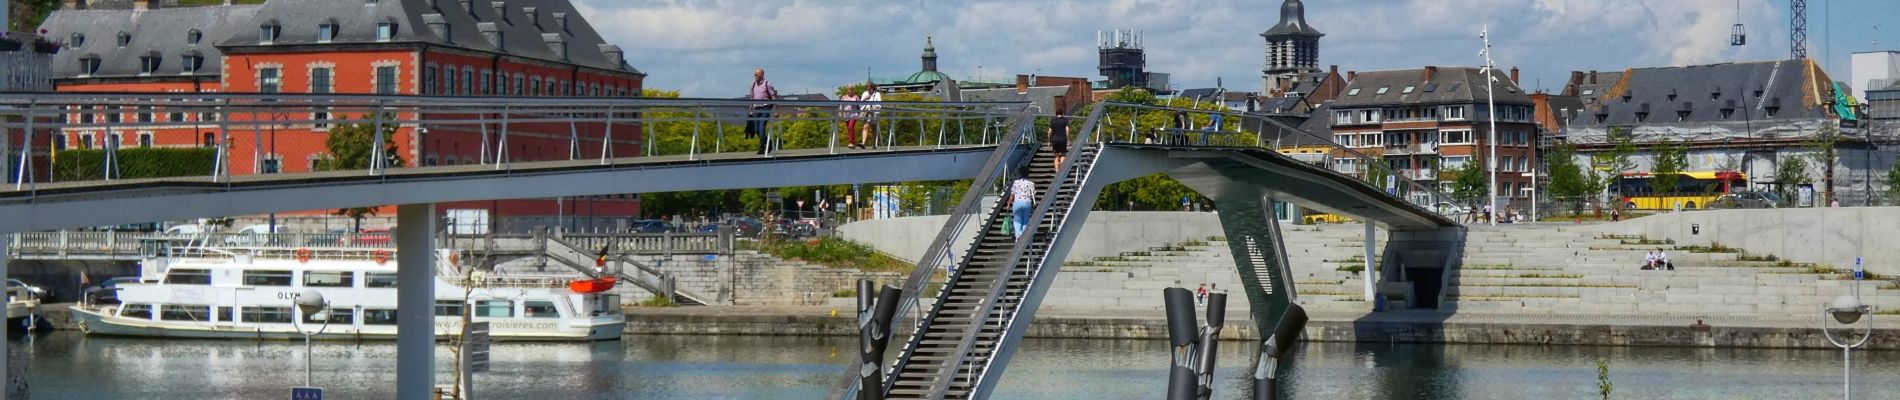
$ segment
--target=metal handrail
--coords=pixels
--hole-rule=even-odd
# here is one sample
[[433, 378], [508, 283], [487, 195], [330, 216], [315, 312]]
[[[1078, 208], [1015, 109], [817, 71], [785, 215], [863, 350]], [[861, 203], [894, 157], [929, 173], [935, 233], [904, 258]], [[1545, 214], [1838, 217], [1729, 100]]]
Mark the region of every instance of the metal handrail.
[[[1393, 179], [1395, 193], [1386, 194], [1428, 209], [1435, 203], [1443, 202], [1456, 204], [1451, 197], [1428, 185], [1421, 184], [1387, 165], [1382, 158], [1368, 155], [1354, 148], [1339, 144], [1328, 137], [1308, 132], [1262, 115], [1213, 110], [1195, 109], [1114, 102], [1108, 102], [1108, 106], [1123, 109], [1133, 109], [1133, 118], [1138, 119], [1143, 111], [1158, 112], [1221, 115], [1229, 123], [1236, 123], [1241, 132], [1245, 132], [1251, 127], [1257, 142], [1246, 146], [1225, 146], [1215, 145], [1206, 147], [1236, 147], [1259, 148], [1277, 151], [1284, 149], [1313, 147], [1320, 146], [1343, 156], [1328, 156], [1335, 160], [1342, 158], [1357, 160], [1365, 171], [1376, 170]], [[1106, 141], [1113, 139], [1108, 135], [1098, 135], [1096, 139]], [[1268, 127], [1273, 128], [1274, 137], [1272, 141], [1268, 140]], [[1131, 138], [1135, 128], [1131, 120]], [[1381, 182], [1371, 182], [1376, 186], [1380, 186]], [[1362, 176], [1371, 176], [1369, 171]]]
[[[913, 347], [922, 334], [921, 328], [929, 317], [919, 316], [912, 322], [912, 310], [918, 308], [925, 287], [944, 261], [950, 258], [949, 249], [962, 234], [964, 226], [983, 204], [982, 200], [988, 189], [996, 185], [998, 179], [1007, 172], [1006, 163], [1016, 151], [1016, 146], [1003, 144], [1020, 144], [1033, 137], [1030, 133], [1034, 124], [1026, 109], [1006, 116], [1003, 123], [1010, 131], [1006, 137], [997, 139], [998, 146], [990, 154], [982, 171], [976, 176], [957, 208], [951, 211], [945, 225], [926, 251], [917, 261], [917, 267], [905, 281], [903, 300], [898, 304], [897, 317], [886, 329], [895, 334], [895, 328], [910, 323], [913, 327], [912, 336], [905, 346]], [[861, 381], [858, 377], [860, 363], [854, 357], [846, 366], [843, 380], [836, 386], [841, 388], [833, 399], [849, 399], [860, 389]], [[884, 384], [888, 387], [895, 380], [893, 374], [888, 376]], [[946, 285], [954, 280], [946, 278]], [[940, 290], [940, 295], [949, 291]]]
[[[931, 385], [929, 398], [942, 398], [955, 380], [954, 373], [967, 359], [982, 326], [996, 310], [998, 301], [1006, 291], [1010, 277], [1021, 264], [1021, 259], [1024, 253], [1040, 234], [1040, 229], [1024, 233], [1016, 240], [1004, 268], [995, 278], [996, 282], [978, 306], [979, 312], [964, 329], [966, 333], [961, 339], [952, 359], [947, 364], [951, 373]], [[1058, 173], [1029, 219], [1039, 226], [1077, 170], [1077, 162], [1072, 161], [1060, 167]], [[1084, 137], [1078, 137], [1068, 153], [1068, 157], [1080, 157], [1084, 144], [1090, 142], [1107, 104], [1098, 104], [1084, 124]], [[1071, 198], [1070, 208], [1075, 206]]]

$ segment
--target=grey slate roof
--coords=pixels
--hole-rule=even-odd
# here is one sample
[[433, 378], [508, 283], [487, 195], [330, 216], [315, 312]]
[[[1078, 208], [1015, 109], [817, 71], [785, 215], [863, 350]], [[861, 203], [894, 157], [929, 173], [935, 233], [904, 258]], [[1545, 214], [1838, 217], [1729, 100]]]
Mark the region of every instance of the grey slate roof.
[[1297, 35], [1302, 36], [1319, 37], [1324, 35], [1307, 23], [1304, 18], [1304, 7], [1301, 0], [1285, 0], [1281, 7], [1280, 21], [1261, 36]]
[[[1411, 104], [1448, 104], [1482, 102], [1487, 100], [1484, 77], [1479, 68], [1469, 67], [1438, 67], [1431, 81], [1425, 81], [1425, 68], [1415, 69], [1363, 72], [1359, 73], [1335, 101], [1338, 108]], [[1490, 73], [1497, 78], [1494, 84], [1496, 103], [1531, 104], [1531, 99], [1498, 69]], [[1415, 90], [1408, 95], [1403, 89], [1409, 86]], [[1380, 88], [1387, 88], [1386, 94], [1378, 94]]]
[[[193, 76], [216, 77], [221, 75], [221, 51], [214, 45], [235, 31], [241, 31], [260, 6], [254, 5], [233, 5], [142, 10], [116, 9], [59, 10], [51, 13], [41, 26], [49, 39], [61, 41], [64, 46], [54, 59], [54, 75], [59, 78], [75, 78], [81, 75], [79, 60], [87, 56], [98, 56], [101, 66], [92, 77], [132, 77], [140, 75], [140, 56], [155, 54], [161, 57], [159, 69], [150, 76]], [[182, 75], [183, 56], [194, 51], [204, 57], [204, 63], [194, 75]], [[188, 32], [194, 29], [200, 30], [204, 36], [196, 46], [187, 42]], [[117, 46], [117, 35], [122, 32], [132, 35], [130, 43], [123, 47]], [[84, 41], [75, 47], [75, 34], [83, 35]]]
[[1224, 93], [1225, 89], [1215, 88], [1196, 88], [1192, 89], [1186, 89], [1182, 90], [1176, 94], [1176, 98], [1189, 99], [1194, 99], [1198, 98], [1204, 101], [1218, 101], [1217, 97]]
[[1331, 138], [1331, 124], [1330, 117], [1332, 114], [1333, 103], [1329, 102], [1315, 107], [1313, 111], [1307, 115], [1307, 118], [1296, 128], [1317, 135], [1323, 138]]
[[[220, 46], [259, 46], [261, 38], [260, 26], [273, 22], [281, 26], [281, 34], [272, 44], [317, 44], [319, 26], [326, 21], [333, 21], [339, 26], [337, 36], [329, 43], [374, 43], [378, 23], [387, 21], [396, 23], [396, 32], [390, 42], [420, 42], [482, 51], [497, 52], [558, 63], [570, 63], [593, 68], [639, 73], [621, 59], [611, 59], [605, 53], [610, 46], [568, 0], [517, 0], [495, 1], [431, 0], [382, 0], [366, 4], [364, 0], [270, 0], [258, 10], [253, 20], [241, 27], [238, 33], [221, 39]], [[440, 37], [428, 27], [429, 14], [440, 14], [440, 20], [447, 23], [448, 35]], [[501, 47], [494, 46], [485, 37], [481, 29], [490, 24], [502, 35]], [[567, 52], [565, 59], [548, 44], [548, 38], [566, 42]], [[555, 18], [556, 14], [565, 14], [567, 26], [564, 31]], [[532, 7], [537, 13], [532, 19], [525, 12]], [[502, 4], [502, 13], [497, 14], [495, 4]]]
[[[1605, 72], [1585, 73], [1583, 83], [1578, 85], [1576, 95], [1586, 103], [1594, 104], [1598, 98], [1623, 77], [1623, 71], [1614, 71], [1612, 72]], [[1594, 74], [1595, 84], [1588, 83]]]
[[1281, 97], [1262, 98], [1259, 110], [1260, 112], [1273, 114], [1293, 112], [1305, 99], [1301, 97], [1291, 96], [1279, 96]]
[[[1806, 82], [1817, 78], [1809, 75], [1802, 60], [1773, 61], [1674, 67], [1633, 69], [1610, 89], [1591, 110], [1573, 119], [1572, 127], [1590, 126], [1669, 123], [1697, 123], [1754, 120], [1835, 118], [1829, 108], [1807, 100]], [[1726, 119], [1719, 111], [1728, 107], [1732, 101], [1736, 110]], [[1646, 103], [1650, 114], [1647, 120], [1639, 120], [1637, 115]], [[1779, 110], [1773, 118], [1767, 115], [1766, 108], [1779, 104]], [[1690, 113], [1685, 121], [1678, 121], [1677, 112], [1686, 108]], [[1607, 114], [1602, 124], [1596, 121], [1596, 113]], [[1758, 90], [1764, 94], [1760, 97], [1753, 96]]]

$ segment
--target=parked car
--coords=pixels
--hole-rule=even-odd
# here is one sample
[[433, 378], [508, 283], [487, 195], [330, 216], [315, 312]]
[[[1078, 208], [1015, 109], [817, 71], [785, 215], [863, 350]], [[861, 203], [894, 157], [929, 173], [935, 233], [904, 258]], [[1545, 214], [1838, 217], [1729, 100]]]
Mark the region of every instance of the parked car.
[[105, 280], [98, 285], [84, 289], [84, 295], [88, 302], [96, 304], [105, 303], [118, 303], [118, 290], [122, 284], [135, 283], [138, 281], [138, 277], [118, 277]]
[[803, 238], [817, 235], [817, 228], [810, 223], [802, 221], [783, 220], [777, 220], [777, 225], [773, 231], [793, 238]]
[[1777, 208], [1783, 201], [1779, 195], [1771, 192], [1738, 192], [1721, 196], [1709, 203], [1706, 208], [1715, 209], [1742, 209]]
[[632, 228], [635, 232], [644, 233], [663, 233], [672, 231], [673, 227], [671, 223], [661, 220], [637, 220], [633, 222]]
[[756, 236], [764, 229], [764, 222], [752, 217], [734, 217], [726, 220], [722, 225], [729, 225], [735, 231], [735, 235], [740, 236]]

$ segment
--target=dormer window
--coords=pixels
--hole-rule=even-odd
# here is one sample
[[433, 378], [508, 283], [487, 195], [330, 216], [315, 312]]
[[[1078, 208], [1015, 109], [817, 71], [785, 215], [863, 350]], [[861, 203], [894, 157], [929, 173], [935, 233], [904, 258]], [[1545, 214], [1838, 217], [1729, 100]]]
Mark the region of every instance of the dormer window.
[[260, 26], [260, 44], [272, 44], [279, 36], [281, 32], [281, 27], [273, 21], [264, 25]]
[[204, 59], [203, 56], [195, 54], [189, 54], [182, 57], [181, 64], [181, 70], [185, 73], [196, 73], [201, 67]]
[[140, 58], [141, 74], [149, 74], [157, 72], [161, 63], [161, 58], [155, 54], [148, 54], [150, 55], [141, 56]]
[[319, 25], [317, 36], [317, 43], [329, 43], [336, 37], [337, 31], [337, 24], [333, 21], [328, 21]]
[[1635, 113], [1636, 118], [1640, 122], [1645, 122], [1647, 117], [1650, 113], [1649, 111], [1650, 107], [1650, 103], [1641, 103]]
[[1666, 95], [1666, 100], [1672, 102], [1676, 100], [1678, 96], [1676, 92], [1672, 89], [1670, 93]]
[[1679, 122], [1686, 122], [1688, 118], [1691, 114], [1693, 110], [1693, 103], [1685, 102], [1682, 106], [1677, 112]]
[[1722, 94], [1720, 90], [1718, 89], [1711, 92], [1710, 100], [1719, 100]]
[[188, 44], [195, 45], [199, 44], [202, 39], [202, 32], [196, 29], [193, 29], [188, 32], [187, 36], [187, 40]]
[[127, 47], [131, 40], [131, 34], [124, 32], [120, 32], [117, 36], [117, 46], [121, 48]]
[[394, 23], [390, 22], [382, 22], [377, 25], [376, 36], [376, 40], [380, 42], [385, 42], [393, 39], [396, 27]]
[[80, 59], [79, 58], [80, 69], [84, 75], [92, 75], [97, 73], [101, 66], [101, 59], [96, 55], [89, 55]]
[[84, 34], [80, 33], [72, 33], [70, 42], [73, 48], [79, 48], [83, 46], [86, 38]]

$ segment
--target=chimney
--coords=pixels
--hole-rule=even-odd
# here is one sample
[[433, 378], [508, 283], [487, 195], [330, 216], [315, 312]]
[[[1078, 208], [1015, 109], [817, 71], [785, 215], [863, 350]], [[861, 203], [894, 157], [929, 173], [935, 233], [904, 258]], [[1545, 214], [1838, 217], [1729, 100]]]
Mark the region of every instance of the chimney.
[[1598, 78], [1597, 80], [1598, 71], [1594, 70], [1590, 70], [1588, 74], [1588, 83], [1593, 85], [1598, 84]]
[[508, 15], [506, 11], [507, 9], [507, 5], [505, 1], [495, 1], [490, 4], [492, 11], [497, 15], [497, 20], [505, 22], [509, 21]]
[[1569, 82], [1571, 85], [1575, 85], [1582, 84], [1583, 78], [1583, 72], [1579, 71], [1573, 71], [1570, 78]]
[[1520, 71], [1518, 67], [1514, 66], [1510, 69], [1510, 79], [1513, 85], [1520, 85]]
[[132, 0], [132, 10], [148, 10], [152, 8], [152, 0]]
[[1356, 80], [1356, 71], [1348, 71], [1346, 77], [1346, 79], [1349, 83], [1355, 80]]
[[478, 30], [487, 42], [494, 48], [498, 50], [504, 49], [504, 45], [502, 33], [497, 22], [479, 22], [477, 25]]
[[1016, 86], [1018, 94], [1023, 94], [1028, 92], [1029, 84], [1029, 77], [1026, 75], [1022, 75], [1020, 74], [1016, 76]]
[[430, 13], [422, 16], [424, 25], [437, 37], [446, 43], [453, 44], [453, 39], [449, 31], [449, 27], [443, 15], [438, 13]]
[[538, 16], [538, 9], [535, 7], [523, 7], [522, 9], [524, 17], [528, 19], [528, 23], [536, 27], [540, 27]]
[[1437, 66], [1425, 66], [1423, 70], [1424, 71], [1423, 80], [1428, 82], [1433, 80], [1437, 71]]
[[1329, 72], [1332, 75], [1338, 75], [1339, 73], [1338, 66], [1336, 65], [1330, 65]]
[[561, 34], [557, 33], [543, 33], [542, 37], [544, 41], [560, 60], [568, 60], [567, 44]]
[[564, 12], [556, 12], [551, 14], [556, 23], [558, 28], [563, 32], [568, 32], [568, 15]]

